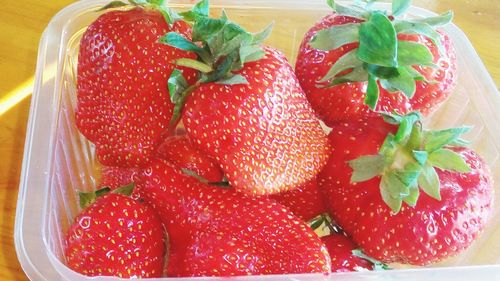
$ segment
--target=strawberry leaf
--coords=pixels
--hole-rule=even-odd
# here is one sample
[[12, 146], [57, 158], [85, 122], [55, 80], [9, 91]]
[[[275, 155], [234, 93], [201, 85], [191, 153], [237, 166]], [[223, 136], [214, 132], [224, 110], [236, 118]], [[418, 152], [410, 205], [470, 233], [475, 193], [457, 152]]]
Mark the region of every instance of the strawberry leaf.
[[132, 194], [135, 187], [135, 182], [134, 184], [133, 182], [126, 185], [120, 187], [112, 191], [111, 192], [111, 193], [125, 195], [125, 196], [129, 196]]
[[164, 4], [167, 1], [165, 0], [147, 0], [146, 2], [150, 3], [151, 4], [160, 6]]
[[202, 62], [195, 60], [186, 58], [182, 58], [175, 61], [175, 64], [181, 66], [192, 68], [204, 73], [207, 73], [213, 71], [213, 69], [208, 65]]
[[216, 83], [219, 84], [231, 85], [240, 84], [248, 84], [248, 82], [246, 78], [238, 74], [234, 75], [231, 76], [231, 77], [217, 81]]
[[421, 23], [425, 23], [433, 27], [438, 27], [443, 26], [451, 22], [453, 18], [453, 14], [452, 10], [434, 17], [430, 17], [426, 18], [413, 20], [414, 22]]
[[438, 149], [429, 155], [428, 162], [431, 166], [437, 167], [444, 170], [450, 170], [463, 173], [470, 172], [470, 167], [460, 155], [453, 151], [448, 149]]
[[416, 186], [417, 184], [417, 180], [420, 174], [421, 170], [421, 166], [417, 163], [413, 162], [409, 162], [409, 163], [405, 165], [404, 169], [395, 172], [398, 178], [405, 186], [405, 188], [401, 191], [400, 192], [401, 195], [405, 197], [409, 195], [409, 190], [407, 189], [412, 186]]
[[462, 134], [467, 133], [470, 129], [470, 127], [462, 127], [458, 128], [454, 128], [436, 131], [424, 131], [424, 146], [425, 150], [431, 153], [453, 142], [458, 140]]
[[403, 92], [408, 98], [412, 98], [415, 93], [416, 89], [416, 83], [411, 74], [408, 72], [406, 67], [397, 67], [398, 75], [387, 79], [381, 79], [380, 84], [382, 87], [390, 92], [394, 92], [399, 91]]
[[435, 167], [433, 167], [429, 165], [425, 165], [427, 166], [424, 166], [423, 170], [418, 179], [418, 184], [426, 194], [438, 200], [441, 200], [440, 193], [440, 185], [439, 178], [434, 168]]
[[379, 90], [376, 78], [374, 76], [370, 75], [368, 77], [368, 84], [365, 98], [364, 103], [369, 106], [372, 110], [375, 110], [378, 100], [379, 94]]
[[[368, 75], [364, 68], [362, 66], [358, 66], [354, 68], [353, 68], [350, 72], [344, 75], [336, 77], [328, 84], [328, 87], [334, 86], [340, 84], [347, 82], [360, 82], [367, 81], [368, 79]], [[317, 86], [322, 87], [322, 84]]]
[[415, 128], [414, 125], [417, 122], [421, 119], [421, 115], [417, 112], [412, 112], [402, 117], [399, 123], [399, 126], [396, 134], [394, 137], [394, 141], [397, 142], [401, 142], [404, 140], [410, 139], [409, 138], [413, 130], [416, 129], [418, 130], [420, 128]]
[[127, 6], [128, 4], [124, 2], [120, 1], [112, 1], [96, 11], [102, 11], [110, 9], [118, 8], [120, 7]]
[[402, 184], [392, 172], [390, 175], [384, 175], [381, 180], [380, 187], [381, 195], [384, 202], [391, 209], [394, 214], [396, 214], [400, 211], [402, 204], [402, 200], [399, 194], [399, 188], [402, 187]]
[[344, 45], [350, 43], [359, 41], [359, 33], [360, 23], [349, 23], [347, 24], [337, 25], [318, 31], [309, 43], [312, 47], [317, 49], [326, 51], [339, 48]]
[[252, 44], [257, 45], [259, 45], [263, 43], [263, 41], [267, 39], [271, 33], [272, 29], [273, 29], [274, 23], [272, 23], [267, 26], [261, 31], [257, 33], [253, 34], [253, 37]]
[[433, 66], [433, 56], [429, 49], [423, 45], [418, 43], [399, 40], [398, 43], [398, 64], [403, 66], [420, 65], [429, 66]]
[[366, 156], [362, 156], [356, 159], [352, 160], [348, 162], [349, 166], [354, 170], [351, 177], [351, 182], [359, 182], [366, 181], [374, 177], [379, 175], [383, 173], [385, 163], [383, 155], [368, 155]]
[[387, 16], [379, 12], [373, 12], [368, 20], [362, 23], [361, 23], [359, 31], [359, 45], [357, 53], [358, 58], [364, 62], [381, 66], [392, 67], [398, 67], [397, 56], [397, 45], [396, 32], [392, 23]]
[[398, 16], [405, 13], [408, 8], [409, 8], [411, 4], [411, 0], [393, 0], [392, 7], [392, 15], [394, 16]]
[[403, 201], [410, 206], [415, 207], [418, 200], [419, 194], [420, 194], [419, 189], [417, 185], [413, 186], [410, 186], [409, 193], [409, 195], [403, 198]]
[[393, 269], [388, 266], [388, 265], [381, 262], [371, 257], [366, 255], [361, 249], [355, 249], [351, 251], [353, 255], [366, 260], [372, 263], [373, 264], [373, 268], [372, 269], [376, 271], [385, 270], [390, 270]]
[[330, 6], [335, 11], [339, 14], [356, 18], [361, 19], [365, 19], [369, 17], [371, 13], [367, 10], [361, 7], [356, 5], [344, 6], [334, 2], [335, 1], [331, 1]]
[[174, 69], [171, 74], [167, 82], [170, 98], [171, 101], [174, 105], [178, 103], [181, 97], [182, 92], [188, 87], [188, 84], [186, 80], [183, 76], [181, 71], [177, 69]]
[[111, 187], [104, 187], [100, 189], [92, 192], [77, 192], [79, 199], [79, 204], [81, 209], [84, 209], [93, 204], [96, 200], [98, 198], [107, 194], [111, 191]]
[[329, 6], [333, 9], [335, 9], [335, 1], [333, 0], [328, 0], [326, 1], [328, 6]]
[[412, 151], [413, 157], [417, 162], [418, 163], [422, 166], [424, 166], [428, 158], [428, 153], [425, 151], [416, 151], [414, 150]]
[[260, 46], [252, 45], [248, 45], [246, 46], [242, 46], [240, 49], [239, 53], [240, 59], [243, 64], [247, 62], [251, 62], [256, 61], [260, 59], [265, 56], [265, 53]]
[[148, 1], [144, 0], [129, 0], [130, 3], [136, 5], [143, 5], [148, 4]]
[[204, 52], [204, 50], [195, 44], [186, 39], [185, 37], [175, 32], [170, 32], [165, 35], [159, 38], [159, 42], [182, 50], [194, 52], [198, 53], [200, 52]]
[[208, 17], [209, 13], [209, 1], [207, 0], [202, 0], [194, 5], [192, 9], [189, 11], [180, 13], [180, 14], [183, 18], [184, 19], [188, 21], [194, 21], [199, 18], [202, 17]]
[[348, 52], [338, 59], [336, 63], [331, 67], [325, 76], [318, 81], [319, 83], [325, 82], [333, 78], [340, 73], [347, 70], [362, 66], [362, 62], [357, 59], [356, 54], [356, 50], [351, 50], [353, 51]]
[[432, 28], [429, 24], [425, 23], [421, 23], [408, 21], [397, 21], [395, 24], [395, 28], [398, 34], [420, 34], [425, 36], [429, 38], [438, 48], [440, 54], [445, 56], [445, 51], [440, 39], [440, 34]]
[[209, 40], [213, 36], [214, 36], [223, 29], [226, 24], [228, 20], [226, 19], [201, 18], [196, 20], [196, 21], [193, 27], [192, 35], [193, 41], [199, 41], [201, 42]]
[[222, 57], [227, 56], [228, 54], [233, 52], [241, 48], [241, 46], [247, 45], [251, 42], [252, 38], [251, 34], [245, 32], [241, 32], [225, 43], [220, 49], [216, 50], [216, 53], [213, 53], [215, 61]]
[[169, 8], [164, 6], [155, 6], [160, 12], [163, 16], [168, 25], [171, 26], [177, 21], [181, 20], [182, 18], [182, 17]]

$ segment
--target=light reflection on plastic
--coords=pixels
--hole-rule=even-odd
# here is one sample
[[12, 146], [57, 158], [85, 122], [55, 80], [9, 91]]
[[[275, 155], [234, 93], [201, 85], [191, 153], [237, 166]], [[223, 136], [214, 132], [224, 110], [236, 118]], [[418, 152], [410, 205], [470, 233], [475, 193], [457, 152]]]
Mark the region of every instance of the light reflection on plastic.
[[[17, 87], [0, 98], [0, 116], [1, 116], [21, 102], [33, 92], [34, 82], [34, 77], [31, 77]], [[56, 70], [56, 63], [48, 66], [44, 72], [43, 83], [45, 83], [51, 79], [55, 78]]]
[[10, 92], [8, 93], [0, 99], [0, 116], [15, 106], [31, 94], [33, 90], [33, 84], [34, 80], [32, 76], [31, 78], [27, 80]]

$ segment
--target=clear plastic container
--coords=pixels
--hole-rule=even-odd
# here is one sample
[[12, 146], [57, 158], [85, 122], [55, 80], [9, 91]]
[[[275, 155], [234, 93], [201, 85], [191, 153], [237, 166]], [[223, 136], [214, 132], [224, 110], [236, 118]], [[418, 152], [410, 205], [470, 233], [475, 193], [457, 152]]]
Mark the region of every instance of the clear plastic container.
[[[91, 189], [95, 186], [96, 164], [92, 145], [79, 134], [74, 124], [75, 83], [73, 74], [77, 56], [79, 39], [88, 24], [98, 17], [97, 7], [101, 7], [108, 0], [79, 1], [67, 7], [54, 17], [43, 34], [39, 49], [35, 86], [32, 99], [18, 198], [15, 231], [15, 244], [19, 260], [28, 277], [33, 280], [69, 280], [76, 281], [93, 279], [76, 273], [65, 266], [63, 252], [63, 235], [78, 211], [75, 189]], [[454, 94], [428, 121], [431, 126], [438, 128], [464, 124], [473, 125], [474, 129], [466, 137], [491, 166], [496, 182], [496, 206], [491, 222], [477, 241], [465, 253], [428, 268], [401, 269], [384, 272], [367, 272], [324, 275], [299, 275], [263, 276], [228, 278], [227, 280], [426, 280], [500, 280], [500, 163], [499, 159], [500, 143], [500, 114], [495, 111], [500, 108], [500, 97], [494, 83], [465, 35], [454, 25], [448, 25], [445, 29], [453, 40], [458, 54], [459, 82]], [[275, 21], [273, 34], [266, 43], [282, 49], [293, 64], [302, 37], [311, 25], [330, 11], [323, 0], [307, 1], [274, 1], [212, 1], [212, 13], [219, 14], [221, 8], [225, 8], [231, 18], [252, 31], [260, 30], [270, 22]], [[170, 1], [173, 9], [186, 9], [194, 1]], [[413, 7], [409, 13], [415, 17], [433, 15], [429, 11]], [[99, 280], [119, 280], [113, 277], [100, 277]], [[196, 280], [215, 280], [223, 278], [200, 278]]]

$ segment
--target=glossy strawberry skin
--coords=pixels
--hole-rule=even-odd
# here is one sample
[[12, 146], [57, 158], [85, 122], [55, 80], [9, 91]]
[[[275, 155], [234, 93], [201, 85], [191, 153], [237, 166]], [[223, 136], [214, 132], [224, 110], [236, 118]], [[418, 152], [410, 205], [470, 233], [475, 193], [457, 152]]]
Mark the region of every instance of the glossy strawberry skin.
[[341, 233], [334, 233], [325, 237], [320, 238], [327, 248], [331, 258], [332, 266], [332, 272], [346, 272], [367, 270], [371, 270], [373, 266], [371, 262], [356, 256], [351, 252], [358, 248], [348, 237]]
[[187, 169], [212, 182], [219, 182], [223, 180], [223, 173], [214, 161], [194, 147], [185, 134], [180, 136], [175, 136], [169, 137], [162, 142], [157, 151], [157, 157], [163, 159], [177, 167]]
[[66, 256], [67, 264], [71, 269], [88, 276], [116, 276], [126, 278], [138, 278], [161, 277], [163, 273], [164, 257], [166, 253], [166, 249], [164, 241], [163, 228], [160, 220], [151, 208], [128, 197], [117, 194], [109, 194], [102, 197], [76, 217], [69, 229], [66, 238]]
[[120, 187], [134, 182], [134, 177], [140, 170], [136, 168], [128, 168], [107, 166], [103, 166], [100, 171], [100, 175], [98, 187], [95, 189], [99, 189], [105, 187], [110, 187], [112, 190]]
[[306, 225], [280, 205], [268, 199], [251, 197], [238, 193], [233, 189], [205, 185], [193, 178], [180, 174], [171, 166], [162, 160], [156, 160], [146, 169], [138, 181], [146, 201], [152, 204], [161, 216], [170, 238], [170, 253], [167, 274], [171, 276], [223, 276], [257, 274], [273, 274], [319, 272], [325, 273], [330, 271], [329, 257], [324, 246], [314, 232]]
[[[95, 144], [97, 157], [102, 164], [107, 166], [138, 167], [148, 162], [163, 135], [168, 134], [168, 125], [172, 114], [173, 106], [170, 101], [167, 89], [167, 80], [175, 66], [173, 60], [183, 57], [193, 57], [194, 55], [157, 42], [159, 37], [173, 29], [187, 36], [190, 32], [188, 25], [182, 22], [176, 22], [170, 29], [160, 12], [152, 9], [135, 8], [127, 11], [110, 11], [102, 15], [87, 28], [80, 42], [77, 73], [77, 94], [76, 124], [81, 133]], [[195, 74], [192, 70], [183, 69], [185, 77], [192, 82]]]
[[291, 189], [310, 180], [316, 175], [327, 160], [328, 143], [326, 136], [297, 81], [292, 69], [283, 54], [271, 48], [265, 47], [266, 56], [255, 62], [246, 63], [239, 73], [248, 80], [248, 84], [224, 85], [213, 83], [203, 84], [192, 93], [185, 106], [183, 121], [189, 136], [200, 149], [216, 160], [226, 174], [229, 181], [238, 191], [258, 195], [270, 194]]
[[321, 214], [325, 213], [327, 209], [319, 192], [317, 181], [318, 180], [314, 179], [307, 182], [290, 191], [280, 193], [269, 196], [269, 198], [274, 200], [287, 208], [296, 216], [305, 221], [308, 221]]
[[[364, 102], [367, 82], [353, 82], [340, 84], [332, 87], [318, 87], [317, 83], [328, 71], [333, 64], [343, 55], [357, 47], [359, 43], [351, 43], [330, 51], [323, 51], [312, 48], [308, 43], [317, 31], [336, 25], [359, 22], [357, 19], [332, 13], [326, 16], [311, 28], [306, 34], [301, 44], [295, 69], [298, 79], [312, 106], [322, 121], [331, 126], [337, 122], [377, 116]], [[420, 81], [416, 81], [416, 92], [412, 99], [408, 99], [405, 95], [399, 92], [391, 93], [380, 87], [379, 99], [376, 111], [395, 112], [402, 114], [417, 110], [426, 116], [436, 110], [447, 98], [451, 93], [456, 83], [456, 54], [449, 37], [442, 33], [441, 41], [445, 50], [445, 56], [440, 56], [438, 50], [432, 42], [426, 37], [414, 35], [401, 35], [397, 36], [399, 40], [422, 42], [430, 50], [434, 57], [434, 62], [440, 68], [420, 67], [416, 68], [422, 75], [430, 80], [434, 80], [438, 83], [429, 83]]]
[[384, 124], [370, 125], [366, 122], [340, 123], [335, 126], [329, 136], [333, 149], [329, 162], [318, 178], [320, 190], [326, 197], [326, 202], [334, 218], [363, 250], [367, 255], [387, 263], [395, 262], [418, 265], [433, 263], [461, 252], [468, 247], [485, 226], [492, 208], [492, 180], [489, 169], [476, 153], [466, 148], [451, 148], [462, 156], [471, 167], [471, 173], [458, 173], [436, 169], [440, 179], [441, 189], [441, 201], [432, 198], [421, 191], [416, 207], [409, 207], [405, 203], [397, 215], [391, 214], [391, 210], [382, 200], [379, 187], [380, 177], [354, 184], [349, 181], [353, 171], [346, 162], [362, 155], [372, 155], [377, 153], [388, 132], [394, 132], [396, 128], [392, 125]]

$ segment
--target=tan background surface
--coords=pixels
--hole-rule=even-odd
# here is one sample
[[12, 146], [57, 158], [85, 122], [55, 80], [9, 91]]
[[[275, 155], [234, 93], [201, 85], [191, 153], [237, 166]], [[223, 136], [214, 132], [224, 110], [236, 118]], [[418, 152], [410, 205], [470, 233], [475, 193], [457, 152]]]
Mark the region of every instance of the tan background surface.
[[[43, 1], [26, 0], [7, 4], [7, 0], [2, 0], [3, 4], [0, 14], [0, 110], [4, 99], [24, 86], [29, 88], [35, 69], [38, 44], [42, 32], [46, 25], [56, 12], [73, 1], [65, 0]], [[25, 135], [30, 101], [29, 96], [0, 115], [0, 154], [3, 158], [0, 162], [0, 280], [27, 280], [18, 262], [14, 247], [13, 235], [16, 204]], [[414, 4], [437, 12], [441, 12], [451, 9], [455, 12], [455, 23], [467, 34], [493, 78], [497, 86], [500, 85], [500, 38], [499, 34], [500, 26], [500, 0], [415, 0]]]

